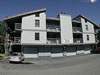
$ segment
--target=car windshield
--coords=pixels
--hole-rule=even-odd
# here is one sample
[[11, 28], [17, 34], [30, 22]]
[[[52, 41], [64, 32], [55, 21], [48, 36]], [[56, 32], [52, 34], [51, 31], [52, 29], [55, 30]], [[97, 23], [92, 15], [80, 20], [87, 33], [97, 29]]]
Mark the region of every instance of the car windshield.
[[17, 53], [12, 53], [11, 56], [19, 56], [21, 54]]

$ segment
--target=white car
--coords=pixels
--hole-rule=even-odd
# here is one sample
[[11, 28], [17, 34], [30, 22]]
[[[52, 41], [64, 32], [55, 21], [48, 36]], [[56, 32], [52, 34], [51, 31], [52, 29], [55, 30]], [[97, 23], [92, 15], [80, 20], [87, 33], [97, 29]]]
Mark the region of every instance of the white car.
[[23, 53], [15, 52], [13, 52], [9, 57], [9, 62], [23, 62], [24, 61], [24, 57]]

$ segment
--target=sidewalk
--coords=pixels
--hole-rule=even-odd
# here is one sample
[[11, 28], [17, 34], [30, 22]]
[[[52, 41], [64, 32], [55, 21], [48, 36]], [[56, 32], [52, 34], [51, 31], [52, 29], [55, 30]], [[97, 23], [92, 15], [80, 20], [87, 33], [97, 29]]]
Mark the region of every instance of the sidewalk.
[[25, 58], [25, 62], [31, 62], [36, 64], [40, 64], [43, 65], [48, 64], [61, 63], [73, 61], [73, 59], [77, 59], [75, 60], [80, 59], [81, 61], [80, 57], [83, 58], [87, 56], [91, 56], [93, 54], [88, 54], [84, 55], [76, 55], [78, 56], [74, 55], [76, 56], [72, 56], [58, 57], [46, 57], [32, 58]]

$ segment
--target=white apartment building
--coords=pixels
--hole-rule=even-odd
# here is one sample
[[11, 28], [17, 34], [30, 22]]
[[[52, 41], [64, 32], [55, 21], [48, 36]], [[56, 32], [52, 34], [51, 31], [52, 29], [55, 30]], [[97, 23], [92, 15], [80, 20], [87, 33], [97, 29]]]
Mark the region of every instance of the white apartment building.
[[15, 15], [16, 16], [10, 16], [5, 18], [4, 20], [7, 24], [8, 26], [8, 39], [6, 43], [6, 50], [9, 54], [10, 51], [16, 51], [23, 52], [26, 58], [37, 58], [41, 56], [59, 57], [66, 56], [70, 56], [80, 54], [86, 54], [90, 53], [90, 51], [94, 48], [97, 43], [96, 34], [96, 30], [98, 27], [98, 26], [87, 18], [81, 15], [78, 16], [72, 19], [73, 18], [69, 15], [64, 13], [59, 14], [56, 18], [51, 18], [46, 16], [46, 8], [42, 8], [44, 9], [40, 9], [23, 13]]

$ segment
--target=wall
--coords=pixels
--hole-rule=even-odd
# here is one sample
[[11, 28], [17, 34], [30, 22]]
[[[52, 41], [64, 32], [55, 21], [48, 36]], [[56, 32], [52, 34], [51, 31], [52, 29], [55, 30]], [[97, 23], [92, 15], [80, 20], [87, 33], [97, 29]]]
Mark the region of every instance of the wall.
[[[47, 36], [46, 31], [46, 16], [45, 12], [41, 12], [39, 17], [35, 17], [35, 14], [26, 16], [25, 15], [22, 19], [22, 28], [21, 39], [21, 43], [24, 44], [46, 44], [46, 34]], [[35, 32], [41, 33], [40, 34], [40, 40], [39, 41], [35, 40]], [[35, 20], [40, 20], [40, 27], [35, 27]]]
[[[81, 18], [82, 25], [83, 35], [83, 43], [95, 43], [95, 39], [94, 30], [94, 25], [88, 21], [87, 22], [86, 24], [85, 19]], [[86, 30], [86, 26], [84, 25], [88, 25], [88, 30]], [[89, 40], [87, 40], [87, 35], [89, 35]]]
[[[43, 13], [40, 13], [40, 17], [35, 17], [35, 14], [23, 17], [22, 20], [22, 29], [26, 29], [35, 30], [46, 30], [46, 16], [45, 12], [41, 12]], [[35, 21], [36, 19], [40, 20], [40, 27], [35, 27]]]
[[[21, 43], [24, 44], [46, 44], [46, 32], [42, 31], [44, 32], [40, 31], [23, 31], [21, 37]], [[40, 40], [38, 41], [39, 40], [35, 40], [35, 32], [39, 32], [40, 34]]]
[[60, 14], [60, 20], [61, 34], [61, 44], [69, 44], [73, 43], [73, 39], [72, 28], [72, 20], [70, 15], [62, 14]]

